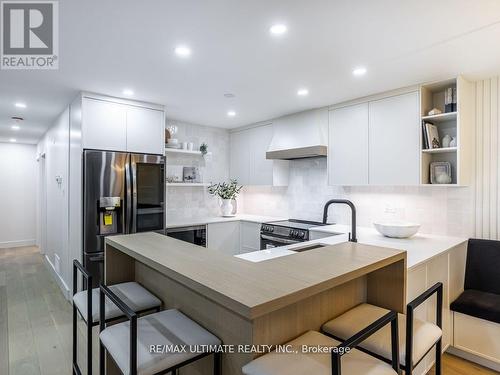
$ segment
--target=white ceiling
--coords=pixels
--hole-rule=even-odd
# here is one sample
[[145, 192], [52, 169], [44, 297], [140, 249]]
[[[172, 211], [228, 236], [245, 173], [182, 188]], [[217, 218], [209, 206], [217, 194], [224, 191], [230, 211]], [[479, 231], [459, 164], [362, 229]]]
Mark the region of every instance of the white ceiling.
[[[0, 141], [13, 137], [10, 116], [25, 116], [24, 128], [14, 136], [21, 142], [35, 142], [80, 90], [120, 96], [125, 87], [134, 89], [136, 99], [167, 105], [167, 117], [208, 125], [231, 128], [310, 108], [322, 106], [369, 94], [425, 81], [450, 77], [462, 73], [472, 78], [485, 77], [500, 73], [500, 2], [496, 0], [273, 0], [179, 0], [175, 1], [159, 0], [65, 0], [60, 2], [60, 67], [58, 71], [0, 71]], [[288, 25], [288, 34], [278, 38], [269, 35], [269, 26], [278, 22]], [[179, 44], [189, 45], [193, 52], [189, 59], [179, 59], [172, 51]], [[352, 77], [352, 69], [361, 65], [369, 70], [363, 78]], [[296, 93], [302, 86], [309, 89], [309, 97], [298, 97]], [[13, 106], [15, 101], [23, 101], [29, 106], [22, 111]], [[238, 113], [233, 119], [225, 115], [230, 108]], [[236, 94], [232, 100], [223, 96], [228, 92]]]

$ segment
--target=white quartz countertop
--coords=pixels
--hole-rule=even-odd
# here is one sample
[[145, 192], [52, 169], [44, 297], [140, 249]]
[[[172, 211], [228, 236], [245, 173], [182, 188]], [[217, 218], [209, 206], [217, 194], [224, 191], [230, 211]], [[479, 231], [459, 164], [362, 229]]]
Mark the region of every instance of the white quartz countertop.
[[180, 219], [169, 219], [167, 216], [167, 228], [175, 228], [180, 227], [200, 225], [204, 225], [213, 223], [217, 223], [237, 221], [244, 221], [258, 223], [262, 223], [289, 219], [282, 217], [276, 217], [257, 215], [238, 214], [232, 217], [224, 217], [220, 216], [210, 217], [186, 218]]
[[[398, 249], [407, 251], [407, 267], [412, 268], [437, 256], [460, 244], [466, 242], [468, 238], [442, 236], [418, 233], [410, 238], [404, 239], [389, 238], [382, 235], [374, 228], [364, 227], [357, 227], [357, 238], [359, 243], [383, 247]], [[312, 228], [311, 231], [323, 233], [349, 233], [352, 228], [348, 225], [333, 224], [335, 225], [330, 225]]]

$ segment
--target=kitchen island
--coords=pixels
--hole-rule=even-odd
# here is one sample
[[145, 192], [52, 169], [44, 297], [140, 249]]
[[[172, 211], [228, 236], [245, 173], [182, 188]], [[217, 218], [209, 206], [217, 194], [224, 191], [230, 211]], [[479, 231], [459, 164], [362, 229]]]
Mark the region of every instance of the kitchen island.
[[[165, 308], [177, 308], [215, 334], [226, 344], [274, 345], [283, 343], [311, 329], [316, 330], [325, 322], [364, 301], [404, 313], [406, 301], [406, 251], [347, 242], [297, 253], [261, 262], [251, 262], [154, 233], [137, 234], [108, 237], [106, 241], [105, 262], [105, 284], [136, 280], [157, 295], [163, 302]], [[253, 358], [257, 353], [235, 353], [223, 355], [223, 373], [228, 374], [240, 374], [242, 366]], [[189, 373], [211, 374], [210, 359], [190, 365]], [[113, 373], [110, 360], [108, 373]]]

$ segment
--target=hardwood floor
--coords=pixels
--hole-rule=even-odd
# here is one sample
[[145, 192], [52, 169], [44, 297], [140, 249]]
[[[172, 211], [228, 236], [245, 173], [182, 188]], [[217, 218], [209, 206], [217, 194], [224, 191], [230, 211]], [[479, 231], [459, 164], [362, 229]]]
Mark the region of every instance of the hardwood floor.
[[[60, 290], [47, 269], [37, 248], [33, 247], [0, 249], [0, 375], [71, 375], [71, 305], [64, 298]], [[447, 354], [443, 358], [443, 375], [486, 375], [499, 373]], [[84, 352], [85, 336], [83, 326], [79, 326], [79, 345]], [[95, 351], [94, 356], [94, 373], [97, 373], [97, 356]], [[97, 330], [94, 334], [94, 350], [97, 349]], [[82, 372], [86, 373], [84, 361], [80, 361]], [[432, 370], [428, 375], [435, 375]]]
[[[443, 357], [443, 375], [482, 375], [499, 374], [498, 372], [491, 370], [473, 363], [467, 361], [463, 359], [446, 353]], [[434, 368], [427, 375], [435, 375]]]

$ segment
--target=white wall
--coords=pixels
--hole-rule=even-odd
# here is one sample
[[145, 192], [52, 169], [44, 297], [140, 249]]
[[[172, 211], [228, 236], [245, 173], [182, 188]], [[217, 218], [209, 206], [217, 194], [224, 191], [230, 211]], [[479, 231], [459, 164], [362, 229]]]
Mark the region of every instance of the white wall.
[[[38, 154], [45, 153], [45, 181], [40, 181], [39, 184], [45, 184], [46, 194], [46, 212], [40, 212], [40, 220], [46, 219], [46, 225], [40, 225], [42, 232], [40, 237], [45, 239], [42, 250], [61, 288], [67, 293], [71, 280], [70, 256], [68, 248], [68, 189], [69, 167], [69, 109], [66, 109], [57, 119], [38, 144]], [[55, 178], [61, 177], [60, 184]], [[38, 175], [43, 175], [41, 170]]]
[[[220, 182], [228, 180], [229, 176], [229, 131], [225, 129], [204, 126], [173, 120], [167, 120], [167, 126], [176, 124], [179, 133], [174, 136], [181, 142], [193, 142], [196, 150], [203, 141], [208, 144], [208, 150], [213, 154], [204, 158], [197, 156], [167, 154], [167, 165], [192, 166], [199, 166], [204, 182]], [[167, 222], [183, 221], [192, 218], [212, 216], [220, 215], [218, 200], [208, 194], [206, 187], [169, 187], [167, 189]]]
[[10, 247], [34, 245], [36, 240], [36, 206], [37, 202], [36, 159], [36, 145], [31, 145], [4, 143], [0, 143], [0, 247]]

